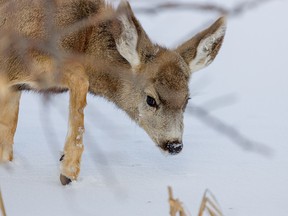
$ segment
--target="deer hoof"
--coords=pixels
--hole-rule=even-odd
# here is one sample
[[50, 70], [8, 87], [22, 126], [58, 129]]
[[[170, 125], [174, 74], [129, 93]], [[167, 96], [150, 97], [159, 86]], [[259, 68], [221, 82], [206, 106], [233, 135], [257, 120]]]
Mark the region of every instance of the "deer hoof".
[[71, 183], [71, 179], [61, 174], [60, 175], [60, 180], [63, 186], [64, 185], [65, 186], [66, 185], [70, 183]]

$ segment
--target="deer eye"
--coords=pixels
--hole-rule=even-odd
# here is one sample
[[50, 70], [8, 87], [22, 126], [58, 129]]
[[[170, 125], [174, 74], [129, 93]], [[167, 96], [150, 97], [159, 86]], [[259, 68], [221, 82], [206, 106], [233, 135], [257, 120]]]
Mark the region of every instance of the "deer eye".
[[157, 106], [156, 102], [154, 98], [150, 96], [147, 96], [147, 97], [146, 101], [148, 105], [152, 107], [156, 107]]

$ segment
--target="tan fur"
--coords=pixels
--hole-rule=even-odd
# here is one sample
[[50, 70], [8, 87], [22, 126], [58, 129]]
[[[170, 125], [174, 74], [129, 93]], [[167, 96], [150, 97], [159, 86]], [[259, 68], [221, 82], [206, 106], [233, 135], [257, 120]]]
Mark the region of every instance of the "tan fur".
[[0, 158], [4, 161], [11, 161], [13, 158], [13, 148], [12, 146], [17, 124], [19, 107], [19, 101], [21, 92], [17, 91], [5, 91], [7, 92], [1, 94], [0, 107], [1, 112], [0, 113]]
[[[224, 33], [219, 35], [213, 34], [219, 29], [225, 27], [225, 21], [222, 17], [209, 28], [194, 37], [175, 50], [170, 50], [157, 45], [153, 44], [135, 17], [128, 2], [122, 2], [116, 11], [101, 0], [57, 0], [53, 1], [39, 0], [22, 1], [18, 0], [0, 1], [0, 80], [6, 80], [2, 87], [4, 93], [0, 95], [0, 160], [5, 161], [13, 159], [12, 147], [14, 134], [16, 129], [20, 94], [21, 90], [33, 90], [43, 92], [60, 92], [69, 90], [70, 94], [69, 117], [69, 125], [61, 168], [61, 174], [73, 180], [77, 179], [80, 169], [80, 161], [83, 150], [84, 116], [84, 109], [86, 105], [86, 96], [88, 92], [104, 97], [118, 105], [122, 109], [144, 129], [160, 148], [166, 151], [166, 144], [172, 142], [182, 144], [183, 122], [183, 114], [189, 95], [188, 84], [192, 69], [189, 64], [195, 56], [200, 55], [201, 59], [197, 63], [197, 67], [205, 67], [201, 63], [202, 59], [210, 63], [215, 57], [222, 44]], [[157, 106], [152, 107], [147, 104], [147, 96], [155, 99]], [[201, 42], [206, 49], [204, 54], [197, 47]]]

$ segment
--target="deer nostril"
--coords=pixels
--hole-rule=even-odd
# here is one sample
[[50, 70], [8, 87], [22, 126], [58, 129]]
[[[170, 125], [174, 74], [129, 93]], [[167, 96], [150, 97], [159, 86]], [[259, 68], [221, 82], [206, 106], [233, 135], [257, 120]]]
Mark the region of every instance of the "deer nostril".
[[166, 148], [171, 155], [174, 155], [180, 153], [183, 148], [183, 144], [180, 142], [173, 142], [169, 143], [169, 141], [166, 146]]

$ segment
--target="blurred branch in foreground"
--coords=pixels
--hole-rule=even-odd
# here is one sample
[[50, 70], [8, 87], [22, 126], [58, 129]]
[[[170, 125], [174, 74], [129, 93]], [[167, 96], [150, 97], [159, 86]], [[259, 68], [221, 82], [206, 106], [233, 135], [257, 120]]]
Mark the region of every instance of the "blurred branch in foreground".
[[5, 212], [4, 202], [2, 196], [1, 189], [0, 191], [0, 206], [1, 214], [2, 216], [6, 216], [6, 210]]
[[[220, 209], [219, 204], [216, 199], [214, 195], [207, 189], [204, 193], [201, 203], [198, 215], [199, 216], [207, 215], [207, 214], [211, 216], [223, 216], [223, 214], [221, 210]], [[183, 207], [183, 205], [179, 199], [174, 199], [173, 196], [172, 188], [169, 185], [168, 189], [169, 197], [170, 213], [170, 216], [176, 216], [178, 212], [180, 216], [187, 216]]]
[[193, 115], [199, 119], [204, 123], [218, 132], [224, 135], [234, 142], [236, 144], [245, 150], [257, 153], [267, 156], [271, 156], [273, 154], [273, 150], [271, 148], [264, 144], [257, 142], [253, 141], [239, 132], [238, 130], [227, 124], [215, 117], [211, 116], [209, 112], [203, 108], [194, 104], [191, 106], [187, 107], [187, 111], [188, 113]]
[[232, 16], [237, 16], [242, 14], [247, 11], [255, 8], [267, 2], [274, 1], [272, 0], [253, 0], [251, 1], [245, 1], [237, 3], [236, 5], [231, 8], [226, 7], [216, 3], [200, 3], [192, 2], [194, 3], [180, 2], [168, 2], [160, 3], [153, 5], [150, 7], [135, 7], [134, 10], [137, 13], [144, 13], [155, 14], [168, 10], [196, 10], [210, 12], [215, 12], [223, 15]]

